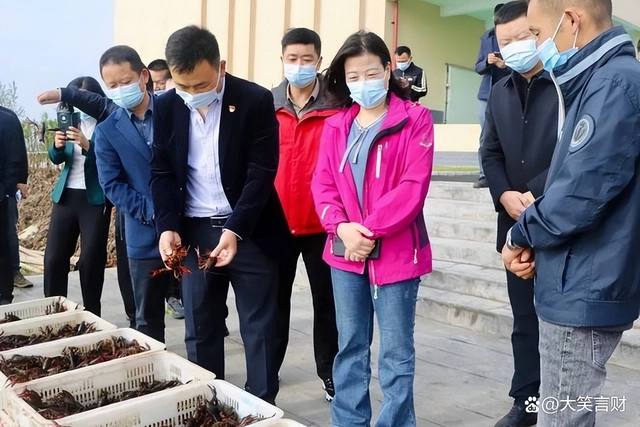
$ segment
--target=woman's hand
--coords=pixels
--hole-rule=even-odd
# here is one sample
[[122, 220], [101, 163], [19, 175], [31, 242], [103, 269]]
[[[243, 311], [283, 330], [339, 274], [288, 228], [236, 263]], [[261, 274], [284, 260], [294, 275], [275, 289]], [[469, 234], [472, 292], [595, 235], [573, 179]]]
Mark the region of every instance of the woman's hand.
[[68, 140], [78, 145], [87, 152], [89, 150], [90, 146], [89, 142], [86, 137], [81, 130], [74, 127], [70, 127], [66, 134]]
[[66, 144], [67, 140], [66, 134], [64, 132], [60, 131], [56, 131], [54, 140], [55, 148], [60, 149], [64, 148]]
[[354, 262], [364, 262], [375, 247], [375, 242], [369, 238], [373, 236], [373, 233], [365, 227], [357, 223], [343, 223], [338, 226], [337, 231], [338, 236], [345, 243], [345, 259]]

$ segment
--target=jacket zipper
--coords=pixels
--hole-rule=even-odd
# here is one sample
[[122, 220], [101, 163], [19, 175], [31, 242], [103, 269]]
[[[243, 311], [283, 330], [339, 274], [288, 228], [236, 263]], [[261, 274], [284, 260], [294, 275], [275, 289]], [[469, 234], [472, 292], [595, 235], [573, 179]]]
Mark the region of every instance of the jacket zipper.
[[383, 150], [382, 144], [379, 144], [378, 146], [376, 164], [376, 179], [378, 179], [380, 178], [381, 166], [382, 148]]
[[417, 228], [416, 222], [414, 220], [411, 225], [411, 230], [412, 238], [414, 249], [414, 256], [413, 260], [414, 264], [418, 264], [418, 247], [419, 245], [417, 237], [416, 237], [418, 233]]

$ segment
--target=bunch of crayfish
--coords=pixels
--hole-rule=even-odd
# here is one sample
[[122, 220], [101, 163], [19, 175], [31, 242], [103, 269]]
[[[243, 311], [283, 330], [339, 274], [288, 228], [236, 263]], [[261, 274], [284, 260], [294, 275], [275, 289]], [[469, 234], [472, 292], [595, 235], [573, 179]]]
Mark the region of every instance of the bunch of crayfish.
[[[45, 314], [48, 315], [65, 312], [68, 310], [58, 299], [53, 304], [45, 308]], [[0, 324], [2, 324], [19, 321], [24, 320], [14, 314], [10, 313], [6, 313], [3, 319], [0, 319]]]
[[[165, 267], [163, 268], [151, 270], [150, 277], [153, 278], [164, 273], [173, 272], [174, 276], [177, 280], [181, 280], [182, 274], [191, 274], [191, 270], [184, 266], [183, 263], [184, 258], [188, 255], [189, 247], [187, 247], [172, 245], [172, 253], [165, 261]], [[211, 251], [200, 254], [199, 248], [195, 248], [196, 255], [198, 260], [198, 268], [205, 271], [216, 265], [217, 257], [210, 257]]]
[[90, 350], [77, 347], [66, 347], [59, 356], [48, 357], [35, 355], [28, 356], [22, 355], [15, 355], [7, 359], [3, 357], [0, 358], [0, 370], [5, 375], [12, 386], [18, 383], [22, 383], [51, 375], [101, 363], [141, 353], [149, 350], [149, 346], [142, 346], [135, 340], [130, 341], [123, 337], [112, 336], [111, 338], [99, 341]]
[[50, 326], [44, 328], [40, 328], [39, 332], [29, 336], [16, 334], [14, 335], [5, 335], [4, 332], [0, 332], [0, 351], [8, 350], [57, 340], [92, 333], [97, 331], [96, 324], [83, 321], [75, 326], [66, 324], [57, 329]]
[[107, 390], [102, 390], [98, 401], [91, 403], [82, 404], [68, 391], [62, 390], [50, 398], [45, 400], [40, 394], [33, 390], [26, 389], [18, 395], [44, 418], [48, 420], [54, 420], [90, 410], [102, 407], [115, 403], [150, 394], [182, 385], [179, 380], [161, 381], [154, 380], [153, 382], [149, 383], [141, 381], [137, 389], [126, 391], [119, 396], [110, 397]]
[[10, 313], [6, 313], [4, 318], [2, 319], [0, 319], [0, 324], [4, 324], [8, 323], [22, 320], [21, 318], [15, 315]]
[[254, 415], [249, 415], [241, 419], [234, 408], [221, 402], [217, 397], [217, 392], [214, 386], [210, 386], [213, 395], [212, 399], [205, 401], [197, 407], [192, 417], [184, 421], [183, 425], [187, 427], [245, 427], [265, 419]]

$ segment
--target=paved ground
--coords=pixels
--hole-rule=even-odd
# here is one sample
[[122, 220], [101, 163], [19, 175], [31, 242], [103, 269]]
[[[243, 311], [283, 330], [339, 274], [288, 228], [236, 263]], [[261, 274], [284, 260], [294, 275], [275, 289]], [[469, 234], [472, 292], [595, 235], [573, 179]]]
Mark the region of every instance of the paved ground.
[[448, 166], [453, 167], [457, 166], [462, 167], [478, 167], [478, 156], [477, 152], [448, 152], [436, 151], [434, 154], [434, 164], [440, 166]]
[[[507, 396], [512, 366], [510, 344], [506, 340], [445, 325], [419, 317], [416, 323], [417, 374], [415, 384], [416, 409], [419, 427], [451, 426], [460, 427], [492, 427], [500, 416], [507, 412], [511, 404]], [[282, 372], [281, 390], [277, 402], [287, 416], [309, 426], [330, 427], [330, 404], [324, 401], [319, 379], [315, 375], [311, 342], [311, 302], [307, 286], [297, 282], [293, 297], [292, 327], [290, 348]], [[626, 397], [626, 411], [599, 414], [598, 427], [637, 427], [640, 416], [640, 372], [611, 366], [604, 396]], [[231, 335], [227, 340], [227, 380], [241, 386], [244, 382], [244, 357], [235, 314], [232, 310], [228, 323]], [[127, 325], [118, 291], [115, 269], [107, 269], [103, 301], [103, 318], [122, 327]], [[167, 343], [169, 350], [185, 356], [183, 322], [167, 316]], [[42, 297], [42, 276], [32, 276], [36, 287], [29, 290], [16, 290], [16, 302]], [[80, 297], [77, 273], [71, 273], [69, 299], [80, 302]], [[377, 373], [375, 363], [372, 390], [374, 410], [378, 410], [382, 397], [377, 384]], [[377, 340], [373, 347], [373, 356], [377, 358]]]

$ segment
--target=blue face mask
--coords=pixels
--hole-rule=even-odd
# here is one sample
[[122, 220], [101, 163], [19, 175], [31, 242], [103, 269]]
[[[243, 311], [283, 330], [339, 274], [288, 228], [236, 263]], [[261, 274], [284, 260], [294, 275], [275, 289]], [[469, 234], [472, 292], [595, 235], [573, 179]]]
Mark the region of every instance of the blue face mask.
[[106, 94], [117, 106], [127, 109], [131, 109], [139, 105], [142, 101], [144, 97], [144, 92], [141, 91], [139, 87], [141, 79], [139, 81], [125, 86], [117, 87], [113, 89], [107, 89]]
[[501, 49], [501, 53], [507, 66], [518, 73], [523, 74], [527, 73], [533, 69], [539, 62], [539, 57], [536, 45], [536, 39], [524, 40], [513, 42]]
[[305, 88], [315, 81], [317, 73], [317, 64], [310, 65], [288, 64], [284, 64], [284, 76], [291, 85], [296, 88]]
[[155, 90], [153, 95], [160, 96], [168, 91], [165, 90]]
[[537, 50], [539, 57], [543, 64], [544, 69], [549, 72], [551, 72], [555, 69], [567, 63], [570, 58], [577, 53], [579, 49], [576, 46], [577, 38], [580, 30], [576, 32], [574, 40], [573, 48], [560, 53], [554, 40], [558, 33], [564, 20], [564, 13], [561, 19], [552, 38], [548, 39], [539, 46]]
[[404, 71], [410, 67], [411, 61], [406, 61], [408, 62], [396, 62], [396, 67], [402, 71]]
[[385, 87], [385, 78], [374, 80], [362, 80], [354, 82], [347, 82], [347, 85], [350, 91], [350, 95], [354, 102], [358, 103], [362, 108], [369, 109], [379, 106], [385, 100], [388, 91]]
[[193, 109], [196, 109], [209, 106], [210, 105], [219, 99], [219, 94], [216, 89], [218, 86], [220, 77], [218, 77], [218, 81], [213, 89], [209, 91], [195, 94], [180, 90], [177, 88], [175, 89], [177, 94], [182, 98], [186, 105]]

